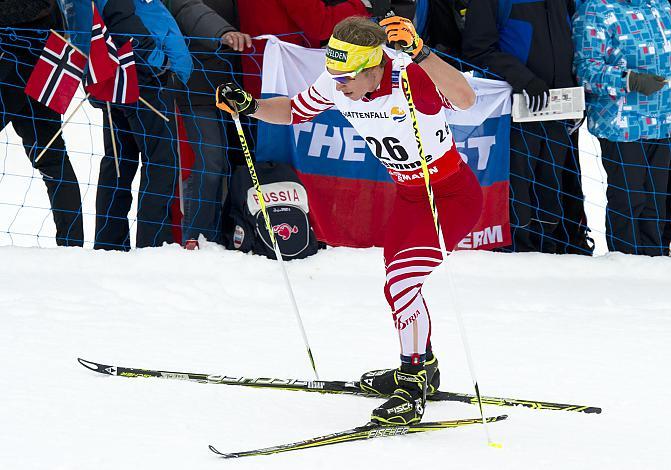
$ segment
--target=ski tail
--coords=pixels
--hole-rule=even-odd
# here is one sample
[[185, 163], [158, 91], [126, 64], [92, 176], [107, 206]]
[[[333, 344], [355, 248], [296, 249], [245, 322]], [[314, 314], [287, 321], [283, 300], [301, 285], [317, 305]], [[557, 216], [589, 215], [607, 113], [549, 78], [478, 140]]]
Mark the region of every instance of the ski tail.
[[[220, 451], [212, 445], [208, 445], [211, 451], [222, 458], [228, 459], [251, 456], [269, 455], [348, 442], [365, 440], [382, 437], [390, 437], [460, 427], [477, 424], [482, 424], [482, 418], [475, 418], [471, 419], [463, 419], [421, 423], [413, 425], [398, 426], [378, 426], [370, 423], [366, 425], [335, 433], [286, 444], [246, 451], [226, 453]], [[501, 421], [507, 419], [507, 415], [501, 415], [487, 418], [487, 423]]]
[[[591, 406], [579, 405], [520, 399], [483, 396], [481, 398], [483, 405], [487, 405], [517, 407], [517, 406], [541, 410], [550, 410], [580, 412], [590, 414], [600, 414], [603, 408]], [[428, 400], [437, 401], [454, 401], [478, 405], [478, 401], [476, 396], [472, 394], [439, 391], [434, 395], [427, 397]]]

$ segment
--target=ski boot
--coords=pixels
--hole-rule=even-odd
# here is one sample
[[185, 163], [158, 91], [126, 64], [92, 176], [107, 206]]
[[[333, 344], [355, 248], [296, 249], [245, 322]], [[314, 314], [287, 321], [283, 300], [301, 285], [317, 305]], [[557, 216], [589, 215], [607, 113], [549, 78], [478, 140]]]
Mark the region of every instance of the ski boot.
[[399, 370], [395, 371], [395, 378], [398, 384], [390, 399], [379, 407], [373, 410], [371, 417], [371, 422], [383, 426], [406, 425], [415, 424], [420, 422], [424, 413], [424, 408], [426, 400], [427, 383], [426, 380], [427, 375], [426, 371], [421, 366], [413, 368], [419, 369], [416, 373]]
[[[362, 391], [368, 393], [385, 397], [392, 395], [398, 387], [399, 383], [397, 378], [397, 374], [401, 369], [385, 369], [367, 372], [362, 375], [359, 385]], [[431, 354], [431, 358], [425, 362], [424, 367], [426, 372], [427, 388], [427, 397], [433, 394], [438, 390], [440, 383], [440, 373], [437, 358]]]

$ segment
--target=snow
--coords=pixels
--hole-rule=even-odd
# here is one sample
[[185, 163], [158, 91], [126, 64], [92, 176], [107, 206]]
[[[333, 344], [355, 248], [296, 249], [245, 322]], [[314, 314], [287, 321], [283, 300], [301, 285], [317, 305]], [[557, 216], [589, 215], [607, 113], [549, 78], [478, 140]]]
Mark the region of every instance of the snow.
[[[483, 394], [599, 406], [605, 410], [601, 415], [486, 406], [487, 415], [509, 413], [509, 420], [488, 425], [493, 439], [503, 444], [503, 449], [488, 448], [481, 426], [333, 446], [267, 457], [251, 457], [226, 464], [208, 451], [208, 443], [224, 451], [237, 451], [295, 441], [363, 424], [379, 400], [171, 381], [101, 376], [78, 365], [76, 357], [122, 366], [233, 375], [312, 379], [312, 374], [276, 261], [224, 250], [208, 244], [199, 252], [187, 252], [176, 247], [140, 250], [125, 254], [66, 248], [51, 249], [2, 247], [0, 355], [0, 423], [0, 461], [6, 469], [203, 469], [234, 465], [238, 468], [398, 468], [399, 464], [447, 468], [502, 469], [666, 469], [671, 462], [667, 441], [671, 428], [666, 400], [671, 381], [667, 372], [671, 326], [667, 285], [671, 267], [668, 259], [613, 255], [595, 257], [459, 252], [449, 260]], [[353, 380], [366, 370], [397, 365], [397, 341], [381, 288], [383, 273], [381, 250], [333, 248], [287, 266], [322, 379]], [[441, 363], [444, 390], [470, 392], [472, 388], [447, 286], [447, 266], [443, 266], [428, 279], [424, 293], [432, 313], [434, 346]], [[429, 403], [425, 420], [478, 417], [477, 407], [460, 403]]]
[[[668, 361], [671, 345], [670, 259], [612, 255], [594, 257], [458, 252], [450, 262], [482, 392], [486, 395], [543, 400], [604, 407], [601, 415], [486, 406], [487, 415], [508, 413], [509, 420], [488, 426], [493, 439], [503, 444], [502, 450], [488, 447], [481, 426], [335, 446], [224, 463], [206, 449], [209, 443], [226, 452], [274, 445], [338, 431], [363, 424], [380, 400], [145, 379], [110, 378], [87, 370], [77, 363], [76, 357], [122, 366], [233, 375], [309, 379], [313, 376], [276, 261], [229, 251], [207, 244], [199, 252], [187, 252], [175, 246], [116, 253], [53, 247], [55, 232], [40, 174], [32, 170], [11, 127], [0, 133], [0, 246], [0, 285], [0, 468], [16, 470], [217, 469], [226, 465], [238, 468], [358, 468], [581, 469], [671, 469]], [[398, 366], [398, 342], [382, 291], [383, 271], [381, 250], [335, 248], [287, 265], [321, 378], [353, 381], [365, 370]], [[433, 318], [433, 344], [441, 363], [444, 390], [472, 392], [472, 386], [447, 284], [446, 265], [430, 276], [424, 290]], [[81, 185], [87, 240], [92, 240], [96, 180], [102, 145], [100, 112], [85, 105], [64, 134]], [[603, 234], [606, 177], [599, 161], [598, 143], [586, 133], [581, 136], [581, 163], [588, 216], [599, 254], [606, 252]], [[459, 403], [429, 403], [425, 420], [478, 417], [478, 407]]]

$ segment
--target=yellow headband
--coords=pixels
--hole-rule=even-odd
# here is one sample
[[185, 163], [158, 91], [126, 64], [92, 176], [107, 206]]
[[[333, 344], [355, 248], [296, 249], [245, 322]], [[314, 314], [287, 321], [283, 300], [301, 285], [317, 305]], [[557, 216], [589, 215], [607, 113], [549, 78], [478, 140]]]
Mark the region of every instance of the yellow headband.
[[351, 72], [360, 67], [364, 69], [379, 65], [382, 62], [383, 52], [382, 46], [361, 46], [342, 41], [335, 38], [331, 37], [328, 43], [326, 51], [326, 67], [342, 72]]

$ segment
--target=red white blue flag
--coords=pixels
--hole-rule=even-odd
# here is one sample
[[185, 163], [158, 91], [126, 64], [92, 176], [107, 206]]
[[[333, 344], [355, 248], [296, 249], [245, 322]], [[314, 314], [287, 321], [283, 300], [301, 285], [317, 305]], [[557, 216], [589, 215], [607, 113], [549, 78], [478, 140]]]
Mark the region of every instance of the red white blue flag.
[[114, 77], [119, 63], [117, 56], [117, 49], [108, 32], [105, 24], [95, 5], [93, 5], [93, 17], [92, 30], [89, 53], [88, 73], [86, 83], [88, 85], [99, 83]]
[[120, 104], [129, 104], [138, 101], [139, 97], [139, 91], [134, 54], [130, 40], [118, 49], [118, 64], [112, 77], [103, 82], [86, 85], [86, 91], [91, 94], [94, 98], [104, 101]]
[[[336, 108], [322, 112], [312, 121], [290, 126], [282, 126], [259, 122], [256, 152], [257, 161], [280, 161], [289, 163], [295, 168], [309, 196], [311, 222], [318, 239], [331, 245], [359, 247], [382, 246], [384, 239], [385, 227], [395, 197], [395, 187], [386, 170], [368, 149], [366, 143]], [[510, 111], [510, 87], [505, 82], [468, 78], [478, 97], [476, 104], [466, 111], [445, 111], [458, 151], [477, 176], [484, 193], [484, 208], [480, 219], [472, 230], [458, 245], [460, 249], [489, 249], [511, 244], [508, 202]], [[262, 97], [283, 96], [292, 97], [309, 87], [324, 70], [324, 50], [304, 48], [273, 39], [265, 46]], [[392, 119], [402, 121], [403, 117], [392, 112]]]
[[32, 72], [25, 88], [25, 93], [60, 114], [65, 113], [82, 79], [86, 62], [86, 56], [70, 44], [62, 37], [52, 32], [49, 36], [41, 55]]

